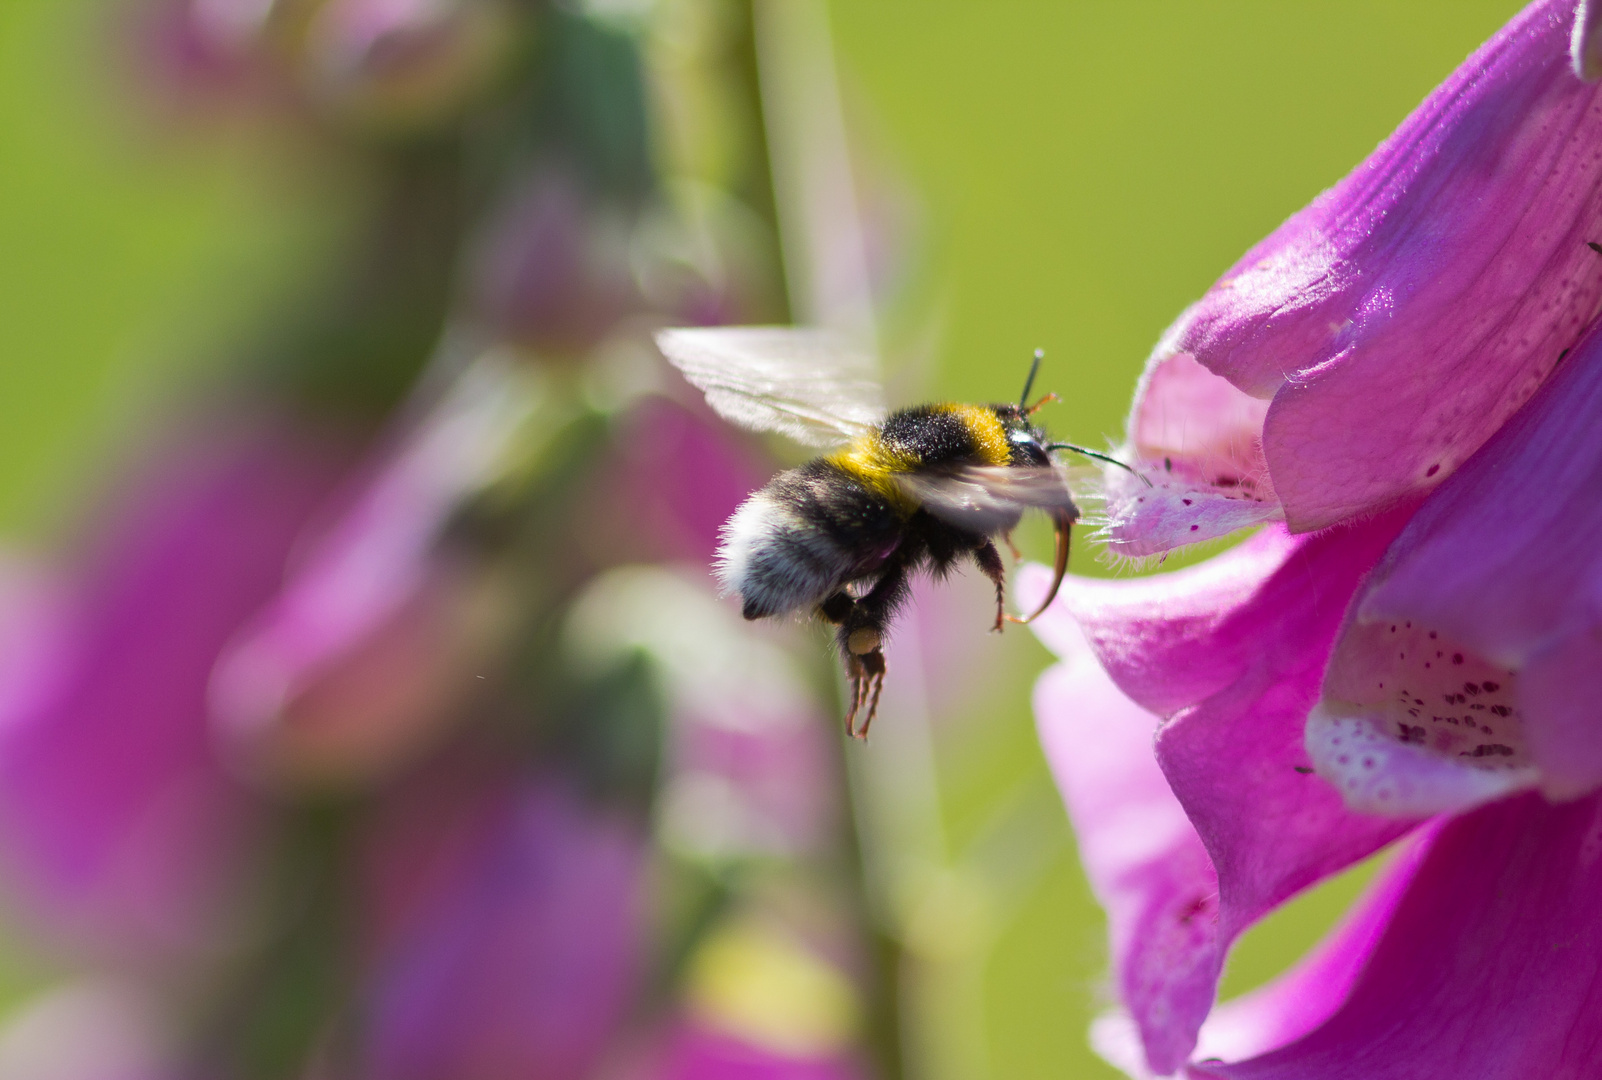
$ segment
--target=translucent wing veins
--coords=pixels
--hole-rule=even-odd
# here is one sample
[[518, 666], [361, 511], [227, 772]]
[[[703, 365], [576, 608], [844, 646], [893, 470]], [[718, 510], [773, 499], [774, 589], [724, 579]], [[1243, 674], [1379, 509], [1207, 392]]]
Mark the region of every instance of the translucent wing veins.
[[778, 432], [810, 446], [829, 446], [861, 436], [881, 422], [886, 412], [873, 358], [844, 339], [824, 331], [785, 327], [723, 327], [663, 330], [655, 340], [666, 358], [705, 394], [708, 404], [724, 419], [751, 430]]

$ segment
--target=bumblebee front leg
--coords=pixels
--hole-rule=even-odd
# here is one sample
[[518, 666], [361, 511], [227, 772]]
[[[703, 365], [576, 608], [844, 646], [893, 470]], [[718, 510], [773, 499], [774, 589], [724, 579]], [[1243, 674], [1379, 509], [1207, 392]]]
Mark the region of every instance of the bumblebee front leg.
[[[907, 567], [899, 564], [886, 569], [869, 592], [854, 603], [840, 624], [837, 636], [851, 685], [851, 700], [845, 722], [847, 734], [854, 738], [865, 739], [876, 713], [887, 667], [882, 650], [885, 629], [895, 609], [906, 597], [909, 585]], [[856, 727], [856, 718], [866, 711], [860, 727]]]
[[986, 541], [983, 545], [974, 550], [974, 559], [981, 572], [994, 584], [996, 592], [996, 619], [991, 632], [1001, 632], [1007, 620], [1005, 612], [1005, 576], [1004, 565], [998, 550], [992, 541]]

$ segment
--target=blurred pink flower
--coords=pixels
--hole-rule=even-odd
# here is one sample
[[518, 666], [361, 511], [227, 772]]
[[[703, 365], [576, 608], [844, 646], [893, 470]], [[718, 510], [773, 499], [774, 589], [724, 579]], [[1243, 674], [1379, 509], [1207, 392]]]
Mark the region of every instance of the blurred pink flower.
[[560, 781], [498, 779], [477, 769], [398, 789], [368, 848], [366, 883], [368, 971], [360, 1012], [359, 1075], [376, 1080], [450, 1077], [454, 1080], [576, 1080], [589, 1076], [617, 1031], [632, 1000], [645, 959], [641, 899], [646, 853], [644, 834], [632, 822], [587, 805]]
[[1297, 533], [1381, 510], [1427, 491], [1444, 480], [1529, 399], [1581, 334], [1602, 298], [1602, 259], [1586, 245], [1602, 235], [1602, 88], [1576, 78], [1569, 57], [1591, 47], [1585, 26], [1575, 27], [1575, 0], [1541, 0], [1525, 10], [1461, 66], [1359, 167], [1251, 250], [1166, 333], [1150, 360], [1129, 421], [1130, 450], [1153, 485], [1111, 474], [1109, 539], [1125, 555], [1150, 554], [1282, 517]]
[[9, 866], [8, 884], [53, 924], [88, 939], [134, 948], [200, 944], [210, 931], [252, 811], [252, 801], [226, 775], [212, 751], [205, 694], [210, 670], [227, 638], [270, 597], [279, 582], [290, 547], [340, 472], [342, 453], [288, 428], [260, 424], [186, 440], [136, 484], [99, 545], [98, 567], [67, 593], [54, 621], [18, 643], [28, 649], [26, 673], [10, 661], [0, 738], [0, 843]]
[[433, 123], [455, 114], [469, 100], [483, 92], [504, 67], [515, 40], [514, 5], [503, 0], [323, 0], [309, 21], [298, 57], [298, 77], [311, 98], [340, 116], [388, 128]]
[[841, 1056], [791, 1056], [724, 1034], [710, 1031], [696, 1024], [687, 1024], [674, 1034], [660, 1066], [651, 1072], [652, 1080], [862, 1080], [865, 1074], [855, 1063]]
[[144, 48], [143, 73], [173, 95], [174, 102], [189, 106], [214, 107], [263, 88], [267, 67], [262, 37], [274, 0], [152, 0], [133, 17], [140, 21], [133, 39]]
[[516, 370], [486, 362], [466, 370], [443, 400], [384, 451], [328, 529], [297, 558], [281, 592], [233, 641], [213, 674], [211, 700], [220, 736], [253, 772], [286, 782], [333, 783], [365, 781], [392, 772], [430, 742], [510, 621], [511, 596], [466, 555], [454, 556], [443, 544], [443, 534], [454, 513], [504, 469], [510, 442], [533, 409], [531, 383]]
[[742, 501], [768, 478], [755, 447], [747, 446], [704, 408], [692, 409], [665, 398], [648, 397], [619, 419], [620, 433], [610, 459], [604, 464], [595, 485], [596, 497], [589, 512], [597, 517], [587, 530], [596, 537], [614, 537], [631, 545], [625, 556], [637, 560], [670, 560], [709, 566], [719, 543], [719, 529]]
[[582, 354], [601, 341], [620, 319], [638, 306], [639, 300], [629, 260], [630, 226], [619, 211], [607, 211], [594, 204], [576, 177], [561, 169], [550, 168], [524, 178], [489, 221], [472, 253], [470, 309], [499, 334], [533, 348], [550, 359]]
[[[1130, 583], [1074, 581], [1037, 628], [1065, 662], [1042, 678], [1035, 703], [1043, 742], [1080, 834], [1087, 873], [1108, 911], [1120, 1014], [1098, 1024], [1097, 1045], [1132, 1073], [1256, 1078], [1588, 1076], [1602, 1047], [1602, 922], [1586, 899], [1601, 884], [1602, 748], [1593, 704], [1602, 694], [1602, 566], [1591, 541], [1602, 501], [1602, 453], [1591, 430], [1602, 401], [1602, 332], [1587, 326], [1602, 301], [1602, 263], [1586, 244], [1602, 225], [1602, 103], [1571, 69], [1589, 70], [1593, 19], [1570, 3], [1535, 3], [1463, 66], [1362, 168], [1256, 248], [1162, 342], [1137, 397], [1130, 433], [1156, 487], [1122, 486], [1114, 501], [1113, 539], [1137, 554], [1285, 516], [1236, 548], [1191, 569]], [[1266, 989], [1214, 1011], [1217, 978], [1234, 937], [1295, 893], [1409, 833], [1415, 833], [1373, 894], [1317, 954]], [[1036, 571], [1020, 582], [1028, 600], [1046, 587]]]

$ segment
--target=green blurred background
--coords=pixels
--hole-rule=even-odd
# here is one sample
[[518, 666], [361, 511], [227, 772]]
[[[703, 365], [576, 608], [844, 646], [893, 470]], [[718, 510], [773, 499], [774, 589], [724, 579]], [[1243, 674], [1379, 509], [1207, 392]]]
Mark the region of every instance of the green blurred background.
[[[1117, 434], [1135, 376], [1160, 330], [1246, 248], [1359, 160], [1446, 73], [1515, 10], [1504, 0], [1145, 4], [835, 0], [831, 11], [850, 122], [873, 158], [893, 165], [916, 204], [922, 261], [895, 317], [907, 338], [936, 327], [932, 390], [942, 396], [983, 400], [1015, 393], [1030, 348], [1047, 348], [1044, 385], [1067, 399], [1049, 417], [1055, 432], [1089, 443]], [[175, 139], [126, 102], [116, 7], [101, 0], [6, 0], [0, 13], [0, 526], [13, 543], [49, 544], [152, 402], [200, 376], [276, 297], [293, 296], [352, 212], [337, 176], [297, 173], [293, 148], [250, 140]], [[976, 897], [954, 886], [933, 925], [965, 927], [924, 958], [930, 993], [912, 1009], [930, 1075], [1018, 1078], [1113, 1075], [1084, 1046], [1084, 1024], [1100, 1005], [1101, 921], [1079, 874], [1026, 712], [1029, 683], [1047, 656], [1023, 634], [1012, 634], [975, 720], [937, 733], [938, 792], [952, 865], [1013, 829], [1034, 830], [1032, 868]], [[1231, 964], [1226, 993], [1251, 988], [1284, 966], [1332, 920], [1362, 879], [1361, 871], [1324, 887], [1252, 932]]]

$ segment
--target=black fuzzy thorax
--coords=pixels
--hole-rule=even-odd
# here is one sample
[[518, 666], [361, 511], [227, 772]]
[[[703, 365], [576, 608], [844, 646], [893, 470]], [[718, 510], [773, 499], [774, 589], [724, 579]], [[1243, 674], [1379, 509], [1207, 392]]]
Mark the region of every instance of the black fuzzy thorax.
[[889, 448], [913, 458], [922, 465], [954, 464], [975, 461], [979, 455], [979, 448], [973, 433], [961, 415], [932, 405], [922, 405], [899, 410], [891, 414], [880, 427], [879, 437]]

